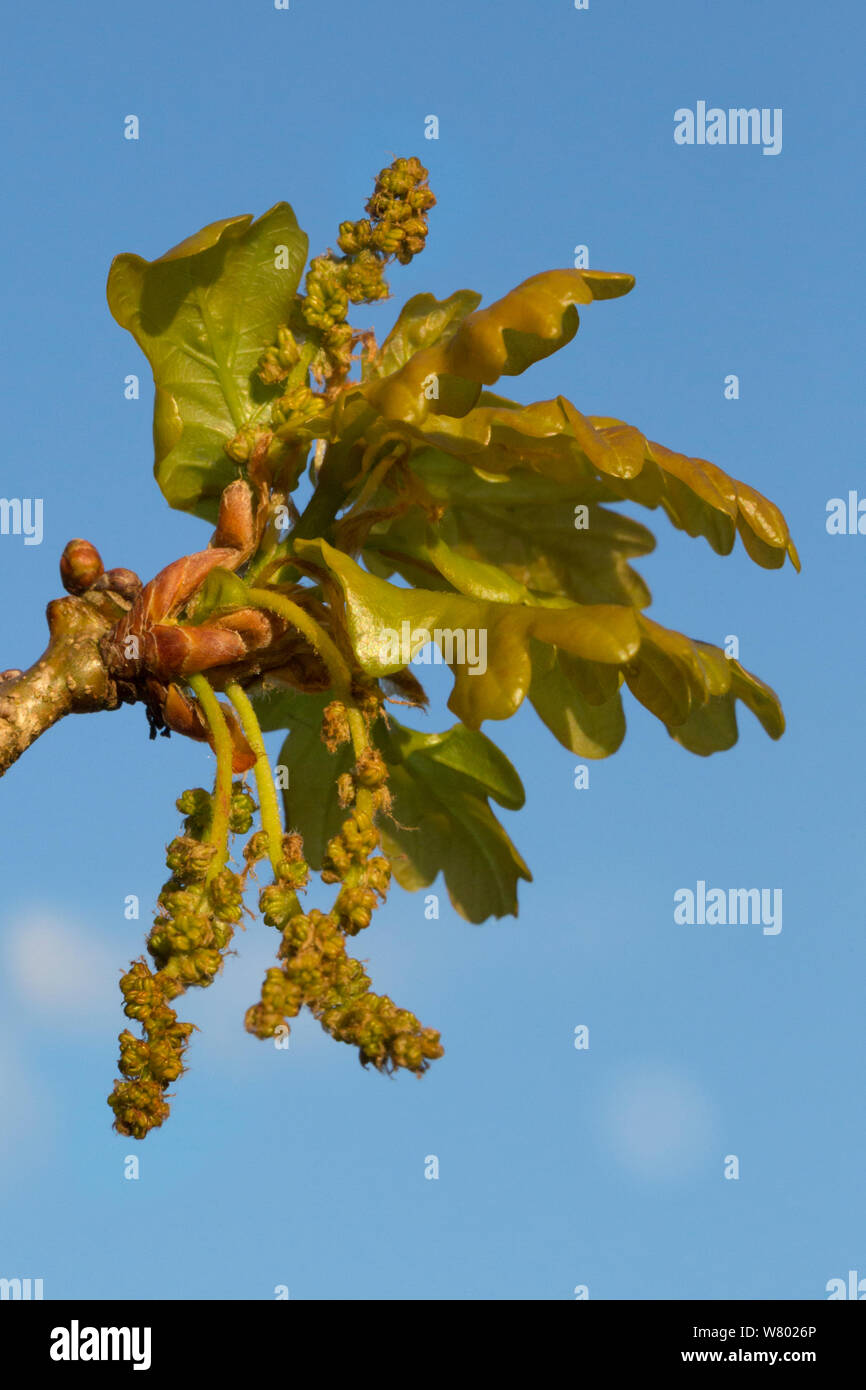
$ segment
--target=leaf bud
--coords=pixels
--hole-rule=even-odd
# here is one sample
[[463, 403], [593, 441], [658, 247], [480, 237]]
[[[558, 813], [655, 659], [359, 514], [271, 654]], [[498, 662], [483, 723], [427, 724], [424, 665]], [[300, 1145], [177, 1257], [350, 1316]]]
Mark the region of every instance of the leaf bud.
[[60, 560], [60, 574], [62, 583], [67, 592], [77, 595], [84, 593], [102, 575], [104, 567], [99, 553], [91, 543], [82, 539], [73, 539], [67, 543]]

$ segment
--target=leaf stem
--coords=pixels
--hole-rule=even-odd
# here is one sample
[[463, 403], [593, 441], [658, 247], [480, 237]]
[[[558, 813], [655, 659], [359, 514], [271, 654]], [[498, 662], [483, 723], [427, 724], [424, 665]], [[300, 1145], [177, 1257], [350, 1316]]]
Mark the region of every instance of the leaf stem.
[[340, 699], [347, 703], [351, 702], [351, 672], [345, 660], [332, 640], [320, 625], [302, 608], [286, 597], [264, 589], [252, 588], [248, 592], [249, 601], [255, 606], [269, 610], [283, 618], [302, 633], [318, 653], [327, 668], [336, 691]]

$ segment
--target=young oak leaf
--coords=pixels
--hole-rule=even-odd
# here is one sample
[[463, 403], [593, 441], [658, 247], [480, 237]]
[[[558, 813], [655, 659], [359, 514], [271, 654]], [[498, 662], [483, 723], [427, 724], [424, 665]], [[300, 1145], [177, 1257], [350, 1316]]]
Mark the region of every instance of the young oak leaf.
[[633, 695], [666, 725], [672, 736], [689, 749], [695, 741], [695, 752], [721, 751], [736, 741], [736, 720], [731, 724], [735, 700], [740, 699], [753, 711], [771, 738], [778, 739], [784, 731], [785, 723], [780, 703], [774, 691], [717, 647], [665, 628], [642, 615], [638, 619], [641, 636], [639, 652], [625, 668], [625, 678]]
[[[600, 605], [551, 607], [476, 599], [455, 593], [400, 589], [364, 571], [346, 555], [319, 539], [294, 543], [299, 557], [323, 564], [335, 576], [343, 592], [349, 636], [361, 668], [371, 676], [384, 676], [402, 668], [430, 639], [453, 646], [443, 653], [454, 674], [454, 687], [447, 706], [471, 729], [478, 729], [484, 719], [506, 719], [517, 710], [528, 691], [531, 679], [530, 636], [595, 663], [622, 665], [637, 651], [640, 642], [635, 611], [628, 606]], [[473, 642], [477, 659], [467, 660]]]
[[[399, 884], [409, 892], [428, 887], [442, 872], [451, 903], [459, 914], [472, 923], [517, 912], [516, 888], [520, 879], [531, 881], [530, 871], [489, 806], [489, 798], [510, 811], [520, 809], [525, 799], [522, 784], [512, 764], [490, 739], [459, 724], [442, 733], [424, 734], [401, 725], [389, 710], [388, 721], [379, 720], [372, 726], [371, 737], [388, 764], [392, 811], [379, 817], [382, 845]], [[348, 743], [330, 754], [321, 739], [322, 714], [331, 696], [282, 691], [253, 697], [263, 729], [291, 728], [276, 761], [288, 773], [288, 786], [283, 792], [287, 825], [303, 836], [305, 858], [312, 868], [320, 869], [328, 840], [338, 832], [346, 811], [339, 806], [335, 784], [338, 776], [350, 770], [355, 758]]]
[[[626, 725], [617, 676], [608, 690], [599, 690], [597, 682], [587, 691], [586, 678], [592, 668], [566, 653], [532, 642], [532, 672], [529, 699], [539, 717], [562, 745], [577, 756], [593, 759], [605, 758], [617, 750], [625, 737]], [[586, 698], [601, 693], [603, 698]]]
[[466, 920], [478, 924], [489, 916], [517, 915], [517, 885], [520, 879], [531, 881], [530, 870], [490, 808], [488, 796], [507, 809], [519, 809], [525, 800], [522, 785], [513, 765], [486, 736], [458, 724], [443, 734], [426, 735], [407, 729], [389, 715], [390, 729], [384, 732], [381, 743], [390, 768], [389, 787], [393, 797], [392, 816], [381, 821], [382, 840], [398, 883], [408, 891], [431, 885], [441, 870], [453, 908]]
[[[650, 603], [650, 592], [641, 576], [627, 563], [630, 558], [652, 552], [656, 542], [645, 526], [622, 514], [581, 500], [578, 491], [558, 484], [556, 494], [543, 501], [534, 500], [534, 480], [522, 501], [509, 501], [510, 489], [494, 482], [486, 482], [467, 469], [477, 486], [465, 502], [458, 490], [452, 490], [450, 505], [438, 523], [438, 533], [455, 555], [496, 567], [509, 579], [538, 594], [566, 598], [582, 604], [617, 603], [642, 608]], [[388, 578], [387, 564], [413, 583], [403, 558], [413, 554], [413, 513], [373, 526], [363, 549], [366, 562], [376, 557], [376, 573]]]
[[114, 257], [106, 286], [109, 306], [117, 322], [132, 333], [151, 365], [155, 386], [154, 420], [155, 476], [169, 505], [212, 520], [216, 518], [220, 493], [238, 473], [223, 447], [241, 427], [266, 412], [279, 387], [264, 387], [254, 372], [263, 348], [275, 338], [278, 325], [285, 320], [307, 255], [307, 239], [288, 204], [281, 201], [255, 221], [250, 214], [214, 222], [152, 262], [130, 252]]
[[623, 295], [634, 286], [634, 276], [616, 273], [559, 269], [533, 275], [496, 302], [465, 317], [454, 335], [415, 352], [401, 368], [383, 379], [366, 383], [362, 390], [368, 402], [387, 420], [421, 423], [428, 414], [464, 415], [476, 404], [482, 387], [492, 385], [501, 375], [517, 375], [572, 341], [580, 325], [576, 305]]
[[739, 735], [736, 713], [736, 700], [742, 701], [759, 720], [769, 736], [774, 739], [780, 738], [785, 728], [784, 717], [777, 697], [772, 690], [735, 660], [728, 659], [731, 670], [731, 684], [727, 692], [712, 696], [703, 704], [693, 709], [682, 725], [668, 725], [668, 731], [672, 738], [688, 751], [706, 757], [716, 752], [725, 751], [736, 743]]
[[[721, 749], [737, 739], [732, 701], [737, 695], [751, 706], [774, 738], [785, 728], [781, 708], [773, 691], [740, 667], [736, 695], [727, 698], [735, 677], [734, 665], [718, 647], [688, 638], [639, 614], [640, 649], [622, 668], [632, 693], [673, 732], [681, 726], [689, 724], [682, 741], [716, 739]], [[622, 676], [611, 666], [600, 665], [532, 638], [530, 642], [532, 677], [528, 696], [540, 718], [563, 745], [579, 756], [602, 759], [617, 750], [625, 735], [625, 718], [619, 691]], [[504, 602], [530, 604], [564, 602], [532, 593], [497, 565], [477, 561], [447, 546], [439, 533], [448, 526], [441, 524], [436, 535], [419, 515], [402, 519], [402, 529], [384, 543], [401, 549], [387, 551], [398, 568], [404, 556], [419, 561], [426, 557], [441, 577], [465, 596]], [[714, 702], [717, 709], [711, 732], [698, 717], [699, 709]], [[627, 520], [610, 513], [614, 521]]]
[[415, 353], [423, 348], [447, 341], [457, 330], [460, 324], [480, 303], [482, 295], [470, 290], [461, 290], [438, 302], [432, 294], [422, 293], [414, 296], [406, 302], [392, 328], [383, 342], [374, 361], [365, 367], [364, 379], [380, 379], [391, 375], [406, 365]]
[[505, 402], [479, 404], [459, 417], [446, 412], [392, 424], [391, 428], [417, 447], [408, 464], [429, 465], [431, 450], [460, 459], [488, 482], [526, 468], [556, 483], [573, 487], [582, 502], [629, 500], [651, 509], [661, 507], [674, 525], [693, 537], [704, 536], [717, 554], [730, 554], [738, 531], [751, 560], [765, 568], [780, 568], [788, 556], [796, 569], [800, 562], [782, 513], [772, 502], [707, 460], [689, 457], [648, 440], [637, 428], [611, 418], [584, 416], [564, 397], [523, 406]]

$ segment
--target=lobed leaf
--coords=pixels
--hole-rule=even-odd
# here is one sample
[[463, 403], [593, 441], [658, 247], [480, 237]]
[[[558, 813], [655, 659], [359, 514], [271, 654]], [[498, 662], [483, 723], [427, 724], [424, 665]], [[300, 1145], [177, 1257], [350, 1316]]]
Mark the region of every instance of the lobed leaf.
[[430, 450], [451, 455], [470, 465], [485, 481], [527, 469], [572, 490], [585, 503], [622, 500], [634, 501], [650, 509], [662, 507], [674, 525], [693, 536], [703, 535], [718, 554], [729, 554], [738, 531], [751, 558], [764, 568], [780, 568], [788, 555], [797, 570], [800, 562], [782, 513], [771, 501], [706, 460], [688, 457], [646, 439], [638, 429], [607, 417], [585, 417], [563, 397], [522, 407], [511, 404], [479, 405], [460, 418], [440, 414], [421, 421], [392, 423], [391, 427], [417, 446], [419, 460], [429, 466]]
[[778, 698], [770, 688], [733, 659], [728, 659], [731, 670], [731, 687], [725, 694], [710, 697], [705, 704], [693, 709], [684, 724], [668, 728], [670, 735], [686, 749], [701, 756], [708, 756], [714, 752], [725, 751], [736, 743], [738, 736], [736, 701], [741, 700], [759, 720], [769, 737], [779, 739], [785, 730], [785, 721]]
[[578, 756], [595, 759], [609, 756], [619, 748], [625, 736], [626, 724], [617, 679], [604, 698], [592, 700], [587, 697], [585, 664], [566, 653], [532, 643], [533, 666], [529, 697], [535, 711], [561, 744]]
[[[467, 465], [429, 449], [423, 462], [413, 458], [413, 474], [421, 479], [435, 501], [440, 497], [449, 504], [437, 524], [438, 533], [455, 555], [496, 567], [500, 573], [535, 594], [563, 597], [582, 604], [617, 603], [642, 608], [650, 603], [650, 592], [640, 575], [627, 563], [630, 558], [652, 552], [656, 540], [643, 525], [622, 514], [582, 500], [578, 489], [567, 484], [542, 485], [546, 480], [518, 470], [499, 480], [482, 479]], [[419, 510], [374, 524], [364, 544], [364, 558], [378, 574], [386, 576], [395, 569], [412, 583], [412, 557], [417, 551]], [[384, 507], [386, 490], [382, 488], [375, 502]]]
[[468, 654], [468, 634], [475, 634], [477, 656], [485, 644], [486, 667], [444, 653], [454, 675], [454, 688], [447, 705], [470, 729], [478, 729], [483, 719], [504, 719], [514, 713], [527, 693], [531, 679], [529, 640], [532, 636], [591, 662], [616, 665], [627, 661], [639, 648], [636, 613], [628, 606], [600, 605], [550, 607], [472, 598], [460, 594], [398, 588], [364, 571], [350, 558], [321, 540], [295, 542], [300, 557], [324, 564], [339, 583], [344, 596], [349, 637], [361, 668], [370, 675], [383, 676], [402, 668], [432, 637], [441, 648], [447, 634], [464, 634]]
[[[391, 814], [380, 819], [381, 841], [399, 885], [410, 892], [430, 885], [442, 872], [451, 903], [459, 914], [473, 923], [517, 912], [517, 882], [532, 879], [527, 866], [491, 810], [488, 797], [510, 810], [522, 807], [525, 793], [515, 768], [490, 739], [459, 724], [442, 733], [426, 734], [404, 727], [390, 714], [387, 725], [381, 719], [373, 727], [373, 737], [389, 768], [389, 787], [393, 800]], [[291, 727], [277, 760], [289, 770], [289, 787], [284, 792], [286, 824], [304, 837], [304, 854], [313, 869], [320, 869], [328, 840], [336, 834], [346, 813], [339, 805], [335, 784], [337, 776], [350, 770], [354, 760], [350, 744], [330, 754], [320, 738], [323, 711], [331, 696], [284, 691], [269, 695], [261, 692], [254, 699], [263, 729]]]
[[383, 847], [391, 858], [394, 874], [401, 886], [411, 891], [432, 884], [440, 870], [443, 874], [450, 901], [461, 916], [473, 923], [517, 913], [517, 882], [532, 879], [528, 868], [489, 806], [488, 796], [509, 809], [520, 809], [524, 800], [523, 785], [508, 758], [484, 735], [458, 724], [444, 733], [427, 735], [406, 728], [390, 716], [387, 732], [377, 726], [377, 738], [390, 768], [389, 787], [393, 797], [392, 817], [382, 822]]
[[399, 369], [383, 379], [367, 382], [362, 391], [368, 402], [387, 420], [420, 424], [429, 413], [463, 416], [476, 404], [483, 385], [491, 385], [503, 375], [516, 375], [566, 345], [576, 334], [580, 322], [575, 305], [620, 296], [633, 288], [634, 278], [630, 275], [562, 269], [535, 274], [492, 305], [467, 315], [453, 334], [415, 352]]
[[254, 373], [262, 350], [275, 338], [278, 325], [285, 320], [306, 259], [307, 239], [288, 204], [283, 201], [254, 222], [251, 215], [229, 218], [209, 225], [151, 263], [134, 254], [121, 254], [111, 262], [107, 290], [109, 307], [117, 322], [131, 332], [151, 364], [155, 386], [154, 425], [155, 475], [169, 505], [215, 521], [221, 491], [238, 473], [223, 447], [243, 425], [253, 422], [266, 410], [279, 388], [263, 386]]
[[738, 698], [751, 709], [772, 739], [780, 738], [785, 726], [781, 705], [774, 691], [717, 647], [664, 628], [642, 615], [638, 620], [641, 632], [640, 652], [625, 666], [625, 679], [636, 698], [668, 727], [668, 732], [687, 749], [704, 755], [731, 747], [738, 738], [734, 704]]
[[390, 375], [406, 365], [417, 351], [452, 337], [465, 317], [477, 307], [481, 300], [481, 295], [471, 290], [459, 290], [443, 301], [438, 301], [430, 293], [421, 293], [408, 300], [402, 309], [393, 327], [383, 342], [374, 362], [365, 366], [364, 379], [381, 378]]

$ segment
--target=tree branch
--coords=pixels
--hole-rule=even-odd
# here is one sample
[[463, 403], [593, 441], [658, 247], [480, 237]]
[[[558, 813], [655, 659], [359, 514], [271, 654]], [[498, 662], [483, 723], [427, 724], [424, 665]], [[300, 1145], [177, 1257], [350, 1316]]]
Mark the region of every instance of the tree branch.
[[99, 640], [117, 622], [120, 612], [106, 594], [90, 597], [71, 596], [52, 601], [46, 610], [50, 639], [47, 649], [35, 664], [25, 672], [0, 681], [0, 777], [38, 737], [65, 715], [116, 708], [120, 702], [114, 682], [107, 671], [99, 647]]

